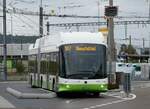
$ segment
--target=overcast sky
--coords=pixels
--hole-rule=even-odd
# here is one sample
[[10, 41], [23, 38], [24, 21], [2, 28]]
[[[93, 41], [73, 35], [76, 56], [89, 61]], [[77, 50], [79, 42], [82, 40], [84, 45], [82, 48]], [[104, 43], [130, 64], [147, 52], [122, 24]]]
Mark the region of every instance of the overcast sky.
[[[53, 9], [55, 14], [62, 14], [90, 16], [97, 16], [98, 14], [98, 2], [100, 3], [99, 7], [100, 13], [99, 13], [102, 17], [104, 14], [104, 7], [108, 5], [108, 0], [43, 0], [43, 5], [45, 14], [46, 13], [50, 13]], [[28, 16], [22, 15], [12, 14], [12, 22], [13, 26], [12, 27], [12, 32], [11, 29], [11, 14], [7, 14], [7, 32], [8, 34], [13, 33], [14, 35], [18, 34], [27, 35], [38, 35], [39, 27], [38, 29], [38, 24], [39, 20], [38, 17], [32, 16]], [[149, 10], [148, 0], [114, 0], [114, 5], [115, 5], [119, 7], [119, 11], [118, 16], [148, 16]], [[11, 9], [13, 8], [22, 9], [26, 11], [30, 11], [37, 12], [39, 11], [40, 0], [7, 0], [7, 7]], [[128, 26], [128, 33], [127, 38], [130, 34], [134, 40], [134, 37], [135, 38], [138, 39], [146, 38], [144, 39], [149, 40], [150, 29], [150, 25], [132, 25]], [[83, 19], [75, 18], [77, 19], [65, 18], [56, 18], [53, 17], [49, 18], [44, 18], [45, 25], [47, 21], [50, 21], [50, 23], [58, 23], [81, 22], [98, 21], [98, 19]], [[119, 25], [121, 26], [115, 26], [115, 38], [117, 42], [124, 42], [119, 40], [117, 40], [125, 38], [125, 29], [123, 25]], [[90, 31], [95, 32], [97, 31], [97, 27], [85, 27], [87, 28], [82, 27], [80, 31]], [[58, 31], [69, 31], [65, 29], [67, 28], [51, 28], [51, 32]], [[135, 40], [132, 42], [135, 44], [142, 45], [142, 40], [138, 40], [138, 41]], [[0, 33], [2, 33], [2, 18], [0, 18]], [[144, 20], [142, 19], [114, 19], [117, 20]], [[2, 9], [2, 1], [4, 0], [0, 0], [0, 9]], [[76, 29], [71, 27], [72, 31], [76, 31]], [[45, 35], [46, 33], [46, 29], [44, 25], [44, 28]], [[146, 46], [149, 46], [147, 40], [146, 42]], [[104, 21], [104, 18], [99, 20]], [[0, 12], [0, 15], [2, 15], [2, 12]]]

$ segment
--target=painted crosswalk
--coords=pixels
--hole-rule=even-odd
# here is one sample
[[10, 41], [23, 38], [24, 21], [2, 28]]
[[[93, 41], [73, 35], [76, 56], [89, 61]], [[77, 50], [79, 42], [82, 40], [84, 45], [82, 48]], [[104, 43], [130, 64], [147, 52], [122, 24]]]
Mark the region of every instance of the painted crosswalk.
[[15, 108], [15, 106], [13, 105], [3, 97], [1, 95], [0, 98], [0, 108]]

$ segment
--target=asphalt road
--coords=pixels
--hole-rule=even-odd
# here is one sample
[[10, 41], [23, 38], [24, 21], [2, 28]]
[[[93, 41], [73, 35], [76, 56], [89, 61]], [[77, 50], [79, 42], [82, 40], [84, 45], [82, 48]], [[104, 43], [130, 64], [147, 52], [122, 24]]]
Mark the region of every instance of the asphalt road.
[[[114, 92], [112, 95], [108, 93], [108, 95], [102, 95], [99, 97], [94, 97], [90, 95], [83, 95], [69, 96], [60, 98], [56, 97], [49, 99], [18, 99], [15, 97], [6, 92], [6, 88], [9, 87], [11, 87], [17, 89], [21, 91], [28, 92], [43, 93], [47, 93], [47, 91], [45, 91], [38, 89], [30, 89], [29, 85], [28, 85], [25, 83], [0, 83], [0, 108], [7, 108], [26, 109], [150, 109], [150, 88], [139, 88], [141, 89], [136, 88], [132, 93], [136, 94], [136, 98], [132, 100], [130, 100], [124, 99], [119, 97], [121, 96], [117, 96], [114, 94], [118, 92]], [[5, 105], [2, 107], [1, 103]]]

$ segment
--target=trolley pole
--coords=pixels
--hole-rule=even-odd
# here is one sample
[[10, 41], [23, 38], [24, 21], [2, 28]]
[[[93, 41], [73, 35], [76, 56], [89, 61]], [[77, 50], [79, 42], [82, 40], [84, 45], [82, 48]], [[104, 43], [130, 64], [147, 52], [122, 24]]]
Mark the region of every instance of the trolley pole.
[[3, 0], [3, 54], [4, 68], [4, 79], [6, 82], [7, 78], [7, 50], [6, 37], [6, 0]]

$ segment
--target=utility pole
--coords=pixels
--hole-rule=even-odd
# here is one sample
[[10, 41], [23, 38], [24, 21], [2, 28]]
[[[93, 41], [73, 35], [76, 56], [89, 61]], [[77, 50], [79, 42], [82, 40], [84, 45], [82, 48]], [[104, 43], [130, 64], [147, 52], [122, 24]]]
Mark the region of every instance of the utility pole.
[[149, 1], [149, 21], [150, 19], [150, 0]]
[[[109, 69], [109, 74], [110, 78], [109, 76], [109, 81], [108, 81], [110, 85], [112, 82], [112, 71], [113, 73], [112, 68], [112, 62], [116, 60], [115, 57], [115, 51], [114, 36], [114, 22], [113, 17], [108, 17], [108, 55]], [[113, 6], [113, 0], [109, 0], [109, 5], [110, 7]]]
[[[150, 31], [149, 34], [149, 56], [148, 63], [150, 63]], [[150, 77], [150, 74], [149, 75]]]
[[142, 41], [143, 39], [143, 50], [145, 47], [145, 39], [143, 37]]
[[[100, 6], [99, 8], [100, 4], [100, 1], [99, 0], [97, 1], [98, 9], [98, 22], [100, 22], [100, 17], [99, 19], [100, 15]], [[99, 24], [98, 26], [98, 31], [99, 29]]]
[[43, 13], [42, 0], [41, 0], [40, 5], [39, 12], [40, 10], [39, 19], [39, 32], [41, 38], [43, 35]]
[[125, 22], [125, 39], [127, 39], [127, 22]]
[[4, 50], [3, 48], [3, 53], [4, 67], [4, 79], [6, 82], [7, 78], [7, 50], [6, 37], [6, 0], [3, 0], [3, 46]]
[[129, 37], [129, 45], [132, 45], [131, 38], [131, 34]]
[[127, 40], [128, 31], [127, 22], [125, 22], [125, 43], [127, 44], [126, 40]]
[[49, 35], [49, 22], [48, 20], [46, 27], [47, 25], [47, 35]]
[[[40, 70], [42, 69], [40, 67], [41, 67], [41, 54], [40, 51], [42, 50], [40, 48], [41, 47], [41, 41], [39, 42], [39, 46], [38, 46], [38, 55], [37, 55], [37, 59], [39, 60], [37, 61], [37, 75], [38, 75], [38, 82], [37, 82], [37, 85], [40, 87], [42, 85], [40, 84], [41, 82], [40, 82]], [[39, 7], [40, 14], [39, 14], [39, 35], [40, 37], [43, 37], [43, 7], [42, 7], [42, 0], [40, 0], [40, 7]], [[34, 78], [36, 77], [36, 75], [34, 75], [35, 77]], [[35, 74], [35, 73], [34, 74]], [[35, 81], [35, 80], [34, 80]]]
[[11, 49], [12, 53], [11, 58], [13, 61], [13, 12], [11, 12], [10, 16], [11, 14], [11, 45], [12, 43]]

